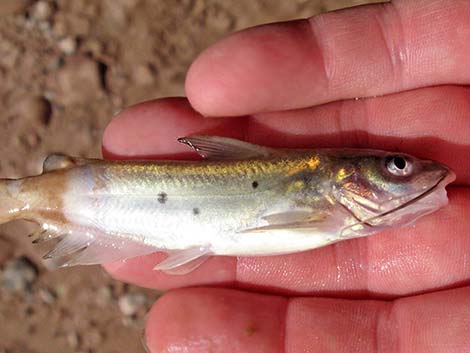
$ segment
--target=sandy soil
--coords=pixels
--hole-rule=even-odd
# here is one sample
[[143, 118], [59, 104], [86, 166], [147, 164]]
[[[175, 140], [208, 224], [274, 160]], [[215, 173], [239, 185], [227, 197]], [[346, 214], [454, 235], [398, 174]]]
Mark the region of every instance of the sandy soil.
[[[263, 23], [309, 16], [320, 12], [371, 1], [337, 0], [240, 0], [234, 1], [212, 0], [181, 0], [177, 1], [139, 0], [58, 0], [54, 1], [0, 0], [0, 141], [0, 177], [17, 177], [39, 172], [45, 155], [54, 152], [90, 157], [100, 156], [100, 139], [104, 128], [115, 112], [137, 102], [158, 97], [184, 94], [183, 81], [188, 65], [201, 50], [226, 34], [236, 30]], [[0, 353], [99, 352], [103, 353], [144, 352], [141, 339], [146, 311], [159, 294], [111, 280], [100, 267], [83, 267], [48, 272], [41, 262], [41, 253], [26, 237], [32, 225], [17, 222], [0, 227]]]

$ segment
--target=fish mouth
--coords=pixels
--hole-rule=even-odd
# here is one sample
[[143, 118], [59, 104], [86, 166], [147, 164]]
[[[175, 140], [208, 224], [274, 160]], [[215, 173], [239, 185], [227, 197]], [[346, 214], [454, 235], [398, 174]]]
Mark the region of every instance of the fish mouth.
[[377, 215], [361, 221], [359, 223], [373, 228], [395, 226], [405, 226], [426, 215], [434, 212], [448, 203], [448, 199], [446, 190], [446, 186], [456, 179], [455, 173], [446, 168], [445, 172], [442, 175], [436, 182], [423, 192], [416, 194], [407, 196], [405, 202], [401, 203], [397, 206]]
[[[387, 208], [387, 203], [377, 206], [376, 210], [378, 214], [369, 217], [365, 219], [361, 219], [351, 210], [345, 204], [339, 203], [348, 213], [354, 217], [357, 221], [341, 230], [341, 237], [346, 238], [366, 235], [375, 233], [383, 229], [394, 227], [404, 227], [414, 223], [417, 219], [434, 212], [448, 203], [447, 193], [445, 187], [455, 180], [455, 174], [449, 169], [445, 167], [437, 181], [424, 191], [389, 201], [388, 204], [392, 203], [394, 205]], [[384, 212], [379, 212], [381, 208]]]

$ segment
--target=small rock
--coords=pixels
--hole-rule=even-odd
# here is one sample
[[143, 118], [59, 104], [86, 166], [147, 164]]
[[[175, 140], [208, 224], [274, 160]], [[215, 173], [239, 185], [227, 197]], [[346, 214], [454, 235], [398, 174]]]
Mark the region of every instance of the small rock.
[[25, 257], [20, 257], [22, 258], [12, 260], [6, 264], [3, 274], [3, 286], [8, 289], [19, 292], [25, 291], [29, 290], [32, 284], [35, 280], [38, 274], [38, 271], [35, 265], [29, 260]]
[[59, 48], [64, 54], [69, 55], [74, 54], [77, 48], [77, 42], [74, 38], [70, 37], [68, 37], [59, 41], [58, 46]]
[[110, 100], [114, 110], [113, 109], [112, 115], [114, 116], [121, 112], [123, 110], [124, 106], [124, 101], [122, 97], [118, 96], [112, 96]]
[[40, 21], [38, 24], [38, 28], [39, 28], [44, 32], [50, 32], [51, 28], [51, 24], [48, 22], [44, 21]]
[[47, 1], [39, 1], [34, 4], [34, 5], [31, 12], [31, 16], [37, 20], [40, 21], [46, 21], [50, 20], [53, 14], [54, 10], [53, 5]]
[[109, 286], [105, 286], [99, 288], [96, 294], [96, 302], [101, 306], [105, 306], [111, 302], [112, 298], [112, 291], [110, 287]]
[[55, 287], [55, 293], [56, 293], [58, 298], [63, 298], [67, 296], [69, 292], [69, 287], [66, 285], [64, 285], [60, 284]]
[[88, 39], [87, 41], [83, 43], [83, 50], [87, 52], [91, 53], [92, 57], [99, 57], [103, 54], [104, 48], [103, 44], [99, 41], [95, 39]]
[[118, 304], [120, 309], [123, 314], [127, 316], [131, 316], [137, 314], [140, 309], [144, 307], [147, 301], [146, 296], [140, 293], [129, 293], [119, 298]]
[[77, 332], [72, 331], [72, 332], [67, 333], [67, 335], [66, 337], [68, 345], [74, 350], [78, 348], [80, 344], [80, 337]]
[[211, 26], [219, 31], [229, 31], [233, 28], [235, 23], [235, 19], [232, 14], [231, 14], [224, 9], [215, 6], [208, 8], [208, 15], [211, 20]]
[[30, 121], [38, 121], [42, 125], [47, 126], [50, 121], [52, 113], [52, 105], [48, 100], [43, 97], [32, 96], [22, 97], [18, 102], [16, 113], [21, 116]]
[[129, 316], [124, 316], [121, 321], [124, 327], [131, 328], [135, 327], [136, 325], [136, 318]]
[[57, 298], [57, 296], [54, 292], [47, 288], [41, 288], [40, 290], [39, 288], [38, 294], [42, 301], [47, 304], [51, 304], [55, 302]]
[[59, 37], [65, 36], [67, 34], [68, 30], [67, 24], [64, 17], [59, 14], [61, 14], [60, 12], [55, 16], [54, 21], [52, 28], [53, 31], [56, 36]]
[[125, 25], [128, 14], [129, 14], [127, 10], [124, 6], [120, 6], [120, 4], [115, 0], [106, 0], [102, 2], [105, 7], [106, 11], [108, 20], [109, 21], [115, 25], [113, 26], [121, 26]]
[[136, 84], [143, 85], [148, 85], [153, 83], [154, 81], [154, 75], [151, 69], [148, 65], [137, 65], [133, 70], [133, 78]]
[[0, 3], [0, 16], [5, 16], [12, 15], [24, 12], [29, 5], [31, 1], [29, 0], [1, 0]]
[[56, 89], [57, 99], [63, 104], [67, 104], [88, 103], [102, 95], [102, 83], [99, 63], [95, 62], [94, 60], [82, 57], [73, 57], [66, 61], [65, 65], [58, 71], [56, 79]]
[[13, 43], [3, 39], [0, 43], [0, 50], [2, 54], [0, 57], [0, 61], [1, 65], [8, 69], [12, 70], [15, 66], [21, 59], [22, 55], [20, 49]]

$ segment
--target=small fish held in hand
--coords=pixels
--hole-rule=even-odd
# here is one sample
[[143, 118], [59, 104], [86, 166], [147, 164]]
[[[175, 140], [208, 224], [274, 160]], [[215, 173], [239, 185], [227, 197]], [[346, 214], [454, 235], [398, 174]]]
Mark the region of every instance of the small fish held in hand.
[[455, 179], [454, 173], [438, 162], [417, 159], [409, 155], [372, 150], [350, 149], [277, 149], [259, 146], [233, 139], [213, 136], [196, 135], [179, 139], [204, 157], [204, 161], [113, 161], [81, 159], [57, 155], [50, 156], [45, 160], [43, 175], [14, 180], [1, 180], [0, 185], [0, 223], [23, 218], [40, 224], [34, 242], [56, 240], [53, 248], [45, 257], [59, 265], [96, 264], [111, 262], [160, 251], [166, 252], [169, 256], [154, 268], [175, 274], [189, 273], [211, 255], [226, 255], [243, 256], [284, 254], [312, 249], [343, 240], [369, 235], [387, 228], [405, 226], [447, 204], [445, 186]]

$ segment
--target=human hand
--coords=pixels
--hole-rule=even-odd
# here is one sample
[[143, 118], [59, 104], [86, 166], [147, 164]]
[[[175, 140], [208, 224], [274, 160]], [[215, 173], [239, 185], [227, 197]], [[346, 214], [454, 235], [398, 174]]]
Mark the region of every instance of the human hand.
[[[450, 205], [419, 221], [415, 226], [342, 242], [316, 250], [283, 256], [234, 258], [215, 257], [187, 276], [169, 276], [152, 269], [164, 256], [156, 254], [107, 265], [107, 270], [116, 278], [142, 286], [163, 289], [183, 288], [166, 293], [150, 311], [145, 337], [151, 352], [366, 352], [461, 353], [470, 351], [470, 177], [470, 89], [461, 85], [470, 83], [470, 1], [416, 0], [354, 8], [318, 16], [309, 20], [263, 26], [235, 34], [205, 51], [191, 67], [185, 84], [192, 107], [206, 116], [244, 116], [228, 118], [203, 118], [182, 98], [165, 99], [139, 104], [120, 113], [107, 128], [102, 142], [106, 158], [186, 158], [188, 150], [176, 142], [176, 138], [195, 133], [208, 133], [234, 137], [269, 146], [309, 147], [346, 146], [398, 150], [445, 163], [457, 173], [456, 187], [449, 188]], [[355, 100], [352, 97], [380, 97]]]

